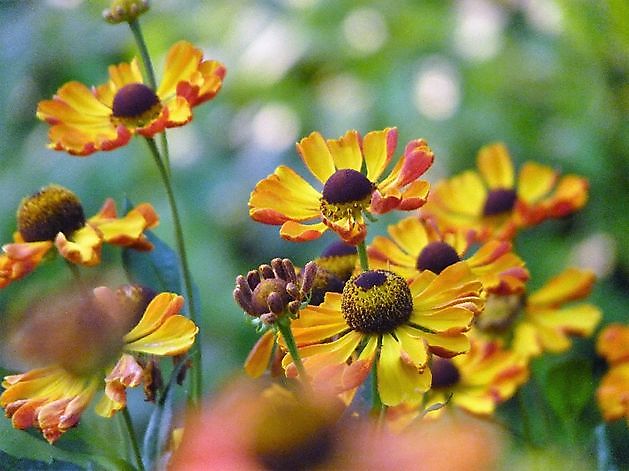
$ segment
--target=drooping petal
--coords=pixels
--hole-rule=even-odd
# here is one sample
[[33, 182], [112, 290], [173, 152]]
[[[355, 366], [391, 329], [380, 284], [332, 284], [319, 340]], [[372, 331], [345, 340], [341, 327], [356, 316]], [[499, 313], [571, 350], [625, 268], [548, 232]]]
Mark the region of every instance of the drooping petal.
[[103, 240], [99, 232], [87, 223], [84, 227], [72, 233], [71, 239], [68, 239], [63, 232], [58, 233], [55, 239], [55, 244], [59, 252], [63, 257], [76, 264], [88, 266], [93, 266], [99, 263], [102, 245]]
[[150, 302], [138, 324], [128, 333], [124, 337], [124, 342], [128, 344], [136, 341], [146, 336], [160, 328], [168, 318], [178, 314], [183, 306], [184, 302], [183, 297], [172, 293], [160, 293]]
[[594, 273], [588, 270], [583, 270], [575, 268], [568, 268], [558, 275], [549, 280], [544, 286], [533, 293], [528, 298], [528, 304], [532, 306], [557, 306], [573, 300], [581, 299], [589, 295], [595, 281], [595, 277]]
[[99, 213], [88, 220], [89, 224], [98, 229], [104, 241], [114, 245], [129, 247], [139, 250], [148, 250], [152, 249], [152, 244], [148, 241], [144, 235], [144, 231], [151, 228], [156, 227], [159, 221], [159, 217], [152, 206], [147, 203], [143, 203], [134, 208], [121, 218], [117, 218], [115, 206], [112, 199], [108, 199]]
[[500, 142], [481, 148], [478, 154], [477, 161], [478, 167], [480, 172], [490, 189], [510, 189], [514, 187], [514, 168], [506, 146]]
[[248, 376], [255, 378], [262, 376], [269, 366], [269, 362], [272, 355], [274, 344], [275, 346], [276, 335], [272, 330], [268, 330], [257, 341], [245, 360], [244, 369]]
[[625, 417], [629, 424], [629, 363], [623, 363], [611, 368], [602, 379], [596, 394], [599, 407], [605, 420], [610, 421], [619, 419]]
[[323, 223], [307, 224], [303, 224], [293, 221], [286, 221], [280, 229], [280, 236], [287, 240], [295, 242], [304, 242], [318, 239], [324, 232], [328, 230], [328, 226]]
[[191, 348], [199, 329], [190, 319], [181, 315], [175, 315], [168, 318], [154, 331], [132, 342], [127, 342], [124, 350], [142, 353], [157, 355], [172, 356], [181, 354], [186, 352]]
[[336, 171], [332, 155], [325, 140], [321, 134], [313, 131], [310, 135], [302, 139], [297, 145], [297, 150], [307, 167], [312, 173], [321, 183], [325, 183], [330, 176]]
[[127, 401], [126, 388], [135, 387], [142, 383], [143, 375], [143, 369], [134, 358], [131, 354], [123, 354], [109, 374], [105, 377], [105, 395], [96, 405], [96, 412], [103, 417], [111, 417], [118, 411], [123, 409], [126, 405]]
[[6, 287], [12, 282], [18, 280], [32, 272], [39, 264], [52, 247], [53, 243], [49, 241], [44, 241], [40, 242], [19, 242], [3, 245], [4, 254], [0, 254], [0, 289]]

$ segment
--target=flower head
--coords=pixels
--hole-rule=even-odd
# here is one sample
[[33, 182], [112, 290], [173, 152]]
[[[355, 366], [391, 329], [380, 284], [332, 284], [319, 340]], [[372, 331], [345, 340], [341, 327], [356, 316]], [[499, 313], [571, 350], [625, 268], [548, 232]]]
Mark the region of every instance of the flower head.
[[33, 195], [23, 199], [17, 213], [18, 227], [13, 243], [5, 244], [2, 248], [4, 252], [0, 257], [0, 289], [34, 270], [54, 245], [63, 257], [73, 263], [86, 266], [92, 266], [100, 263], [102, 243], [142, 250], [151, 250], [153, 246], [144, 235], [144, 230], [157, 226], [159, 218], [150, 204], [144, 203], [135, 207], [122, 218], [118, 218], [115, 203], [109, 198], [98, 213], [86, 220], [82, 206], [77, 196], [69, 190], [58, 185], [49, 185]]
[[[249, 199], [250, 215], [254, 220], [268, 224], [281, 225], [280, 234], [283, 238], [293, 241], [304, 241], [316, 239], [329, 228], [338, 233], [345, 242], [355, 245], [364, 240], [366, 233], [365, 212], [383, 214], [394, 209], [411, 210], [424, 205], [430, 185], [425, 181], [417, 179], [432, 165], [434, 155], [424, 140], [411, 141], [405, 148], [404, 154], [386, 178], [379, 179], [390, 162], [397, 143], [397, 129], [387, 128], [381, 131], [368, 132], [362, 139], [357, 131], [348, 131], [342, 138], [325, 140], [321, 134], [314, 132], [297, 144], [297, 149], [307, 167], [322, 185], [321, 190], [317, 190], [290, 168], [285, 166], [278, 167], [273, 174], [258, 182]], [[301, 224], [314, 218], [322, 221], [314, 224]], [[366, 173], [361, 173], [364, 166]]]
[[423, 208], [423, 215], [434, 220], [442, 228], [470, 233], [478, 240], [486, 241], [491, 238], [511, 239], [519, 229], [539, 224], [546, 219], [563, 217], [578, 210], [584, 206], [588, 197], [588, 183], [584, 178], [574, 175], [566, 175], [560, 179], [557, 173], [550, 167], [530, 162], [524, 163], [516, 178], [512, 161], [504, 144], [493, 144], [482, 148], [479, 152], [477, 159], [478, 171], [472, 170], [464, 172], [438, 184], [432, 192], [428, 202]]
[[109, 23], [131, 22], [137, 19], [138, 17], [149, 9], [149, 0], [112, 0], [111, 6], [103, 11], [103, 16]]
[[485, 290], [490, 292], [509, 293], [522, 291], [529, 275], [522, 260], [511, 251], [511, 243], [504, 241], [491, 241], [483, 245], [471, 255], [471, 242], [459, 232], [442, 232], [425, 220], [412, 216], [388, 227], [390, 237], [376, 236], [368, 249], [371, 268], [386, 268], [408, 279], [412, 279], [424, 270], [429, 270], [437, 274], [450, 265], [462, 261], [468, 265], [474, 275], [480, 279]]
[[[135, 314], [128, 301], [120, 302], [126, 291], [116, 293], [104, 287], [95, 289], [86, 309], [79, 303], [77, 312], [69, 316], [67, 309], [50, 313], [52, 320], [34, 322], [35, 327], [55, 324], [55, 345], [49, 342], [42, 347], [31, 340], [31, 359], [35, 348], [41, 349], [34, 358], [41, 360], [48, 353], [48, 365], [21, 374], [6, 376], [1, 385], [6, 389], [0, 396], [0, 405], [11, 419], [14, 427], [22, 429], [33, 427], [41, 429], [46, 439], [52, 443], [66, 431], [77, 424], [81, 415], [99, 389], [105, 384], [105, 393], [96, 408], [98, 414], [108, 418], [126, 405], [126, 388], [142, 384], [145, 380], [143, 363], [146, 356], [174, 356], [187, 352], [193, 344], [198, 329], [193, 322], [178, 313], [184, 303], [182, 297], [172, 293], [161, 293], [154, 297], [146, 307], [139, 321], [133, 321]], [[30, 329], [30, 335], [42, 339], [41, 329]], [[89, 361], [80, 355], [89, 352]], [[76, 319], [85, 321], [77, 325]], [[110, 373], [103, 377], [103, 370]]]
[[603, 416], [606, 421], [612, 421], [625, 417], [629, 426], [629, 326], [621, 324], [609, 324], [599, 335], [596, 347], [599, 354], [605, 358], [610, 365], [610, 369], [604, 374], [596, 394], [599, 407]]
[[187, 42], [181, 41], [171, 47], [167, 55], [163, 80], [155, 91], [144, 82], [136, 59], [109, 67], [109, 82], [91, 89], [78, 82], [69, 82], [62, 86], [52, 100], [45, 100], [39, 103], [36, 116], [52, 125], [49, 132], [50, 148], [67, 152], [73, 155], [85, 156], [101, 150], [105, 151], [126, 145], [134, 134], [151, 137], [167, 128], [184, 125], [192, 119], [192, 108], [214, 97], [221, 87], [225, 72], [224, 66], [216, 61], [203, 60], [202, 52]]
[[[401, 276], [385, 270], [374, 270], [355, 275], [346, 283], [342, 294], [328, 292], [321, 306], [307, 306], [291, 326], [307, 373], [315, 387], [332, 388], [339, 392], [349, 391], [363, 382], [374, 363], [377, 369], [378, 388], [383, 404], [395, 405], [413, 398], [429, 389], [431, 380], [429, 365], [430, 352], [445, 357], [455, 356], [468, 350], [469, 342], [465, 333], [469, 328], [475, 314], [484, 307], [480, 296], [481, 284], [472, 274], [466, 264], [456, 263], [438, 275], [425, 270], [409, 286]], [[289, 376], [296, 374], [289, 355], [283, 360]]]
[[320, 305], [323, 301], [326, 292], [342, 292], [345, 283], [355, 270], [358, 259], [356, 247], [345, 243], [341, 240], [337, 240], [326, 247], [319, 257], [313, 260], [317, 267], [316, 275], [314, 279], [311, 296], [309, 304], [314, 305]]
[[474, 332], [493, 338], [512, 338], [512, 349], [527, 358], [539, 356], [545, 351], [557, 353], [568, 350], [571, 345], [570, 336], [590, 336], [601, 318], [601, 311], [595, 306], [588, 303], [581, 303], [565, 306], [568, 302], [588, 297], [596, 278], [591, 271], [569, 268], [550, 280], [538, 290], [527, 295], [489, 296], [485, 309], [476, 320]]

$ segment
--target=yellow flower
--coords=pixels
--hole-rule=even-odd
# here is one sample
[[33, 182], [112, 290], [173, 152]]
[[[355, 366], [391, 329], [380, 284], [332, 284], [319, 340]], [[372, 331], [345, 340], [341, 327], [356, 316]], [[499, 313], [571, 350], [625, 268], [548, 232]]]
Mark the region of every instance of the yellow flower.
[[108, 83], [91, 89], [78, 82], [69, 82], [62, 86], [52, 100], [40, 101], [36, 116], [52, 125], [49, 132], [50, 148], [67, 152], [73, 155], [85, 156], [101, 150], [108, 151], [127, 144], [134, 134], [150, 137], [161, 132], [166, 128], [184, 125], [192, 119], [191, 108], [214, 97], [221, 87], [225, 72], [224, 66], [216, 61], [203, 60], [202, 52], [187, 42], [181, 41], [171, 47], [167, 55], [163, 79], [156, 90], [152, 90], [143, 80], [137, 60], [110, 66]]
[[597, 391], [597, 401], [605, 421], [612, 421], [625, 417], [629, 426], [629, 326], [620, 324], [610, 324], [600, 333], [597, 343], [597, 352], [604, 357], [610, 365], [610, 369], [603, 377]]
[[[249, 199], [250, 216], [256, 221], [268, 224], [281, 225], [280, 234], [283, 238], [293, 241], [306, 241], [316, 239], [329, 228], [338, 233], [345, 242], [355, 245], [364, 240], [366, 234], [365, 211], [377, 214], [383, 214], [394, 209], [411, 210], [423, 205], [428, 194], [429, 183], [418, 179], [432, 164], [434, 155], [424, 140], [418, 139], [407, 144], [404, 154], [386, 178], [379, 180], [390, 161], [397, 144], [397, 129], [387, 128], [381, 131], [368, 132], [363, 139], [356, 130], [348, 131], [342, 138], [326, 140], [316, 131], [297, 143], [297, 149], [307, 167], [323, 186], [321, 191], [317, 190], [290, 168], [285, 166], [278, 167], [274, 173], [257, 184]], [[310, 224], [301, 224], [315, 218], [322, 222]], [[365, 167], [366, 175], [360, 173]]]
[[429, 223], [415, 216], [411, 216], [387, 228], [391, 238], [376, 236], [368, 249], [370, 267], [388, 269], [407, 279], [412, 279], [424, 270], [429, 270], [437, 274], [451, 264], [462, 261], [468, 265], [473, 274], [479, 278], [485, 290], [505, 294], [522, 291], [529, 276], [522, 260], [511, 251], [511, 243], [504, 241], [491, 241], [481, 246], [475, 253], [468, 255], [471, 245], [470, 241], [459, 232], [442, 232]]
[[[346, 284], [342, 294], [328, 292], [321, 306], [309, 306], [300, 311], [300, 317], [291, 323], [291, 327], [307, 372], [315, 387], [331, 388], [337, 392], [348, 391], [358, 386], [365, 378], [375, 362], [377, 371], [378, 388], [383, 404], [394, 405], [413, 399], [430, 388], [431, 377], [428, 361], [431, 353], [448, 358], [468, 351], [469, 341], [465, 333], [469, 328], [475, 314], [483, 308], [484, 302], [480, 296], [481, 284], [464, 263], [457, 263], [447, 268], [439, 275], [424, 270], [409, 286], [403, 278], [386, 270], [367, 271], [352, 277]], [[296, 374], [289, 355], [283, 360], [289, 376]]]
[[563, 217], [583, 207], [588, 199], [588, 183], [584, 178], [574, 175], [567, 175], [559, 179], [558, 173], [550, 167], [531, 162], [524, 163], [516, 178], [512, 161], [505, 146], [499, 143], [483, 147], [479, 152], [477, 159], [478, 171], [469, 170], [440, 183], [431, 193], [429, 200], [423, 208], [423, 215], [436, 221], [439, 227], [471, 233], [476, 239], [485, 241], [491, 238], [511, 239], [519, 229], [539, 224], [546, 219]]
[[[81, 415], [102, 385], [103, 377], [102, 368], [94, 364], [93, 368], [82, 371], [76, 368], [68, 369], [58, 363], [21, 374], [6, 376], [1, 385], [6, 389], [0, 396], [0, 403], [15, 428], [24, 429], [31, 427], [38, 427], [51, 444], [66, 431], [77, 424]], [[97, 406], [97, 413], [107, 418], [126, 406], [125, 388], [140, 385], [143, 381], [143, 369], [134, 354], [173, 356], [187, 352], [193, 344], [198, 329], [192, 321], [178, 313], [183, 304], [183, 298], [173, 293], [160, 293], [148, 305], [138, 323], [122, 339], [120, 358], [105, 379], [105, 394]], [[106, 288], [98, 288], [93, 292], [97, 304], [110, 306], [97, 314], [115, 317], [123, 315], [112, 307], [117, 306], [114, 293]], [[111, 328], [125, 319], [111, 319]], [[112, 352], [104, 351], [101, 359], [112, 356]], [[59, 329], [63, 328], [63, 314], [61, 312]], [[74, 345], [59, 346], [73, 351]]]
[[568, 302], [588, 297], [596, 278], [592, 272], [575, 268], [569, 268], [550, 280], [539, 289], [529, 295], [493, 296], [488, 297], [485, 311], [476, 319], [474, 331], [483, 336], [508, 338], [512, 336], [512, 349], [521, 355], [529, 358], [539, 356], [545, 351], [556, 353], [568, 350], [571, 346], [570, 336], [590, 336], [600, 320], [602, 312], [595, 306], [588, 303], [582, 303], [565, 306]]
[[18, 230], [14, 235], [14, 242], [2, 246], [4, 252], [0, 257], [0, 289], [32, 272], [54, 246], [63, 257], [73, 263], [86, 266], [93, 266], [100, 263], [102, 243], [142, 250], [149, 250], [153, 247], [144, 234], [145, 230], [155, 227], [160, 219], [151, 205], [147, 203], [138, 205], [121, 218], [117, 217], [116, 207], [113, 199], [107, 199], [99, 212], [92, 217], [86, 220], [81, 204], [76, 195], [69, 190], [57, 185], [49, 185], [30, 197], [24, 198], [18, 211]]

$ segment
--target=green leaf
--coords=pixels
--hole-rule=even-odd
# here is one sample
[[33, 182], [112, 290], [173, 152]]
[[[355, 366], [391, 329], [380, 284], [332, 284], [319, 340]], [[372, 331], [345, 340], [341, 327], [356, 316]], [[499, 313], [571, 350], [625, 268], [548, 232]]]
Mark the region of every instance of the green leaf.
[[182, 293], [179, 259], [177, 253], [164, 242], [150, 231], [145, 231], [146, 236], [154, 246], [153, 251], [143, 252], [131, 249], [124, 249], [122, 254], [123, 260], [123, 265], [128, 275], [131, 282], [150, 287], [158, 291], [166, 291], [178, 293]]
[[120, 470], [134, 470], [132, 466], [124, 460], [115, 460], [101, 456], [94, 456], [62, 449], [37, 438], [22, 430], [14, 429], [8, 419], [0, 417], [0, 465], [0, 469], [66, 469], [70, 470], [77, 469]]
[[576, 422], [584, 408], [593, 396], [594, 390], [594, 385], [592, 379], [592, 365], [590, 361], [582, 359], [568, 359], [551, 367], [547, 372], [545, 378], [544, 387], [549, 404], [556, 414], [566, 422]]

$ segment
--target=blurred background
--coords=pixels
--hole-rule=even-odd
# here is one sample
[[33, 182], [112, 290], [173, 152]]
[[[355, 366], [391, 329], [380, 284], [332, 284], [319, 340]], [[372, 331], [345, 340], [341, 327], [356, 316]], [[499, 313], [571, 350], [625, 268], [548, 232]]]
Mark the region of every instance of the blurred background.
[[[533, 289], [569, 265], [593, 269], [600, 279], [590, 299], [604, 310], [604, 322], [628, 322], [629, 266], [629, 122], [626, 115], [629, 108], [629, 4], [624, 0], [467, 0], [451, 1], [371, 0], [152, 0], [151, 10], [140, 19], [159, 78], [166, 50], [182, 38], [203, 49], [205, 56], [225, 62], [228, 73], [222, 90], [215, 99], [195, 109], [193, 123], [167, 132], [192, 269], [202, 302], [207, 391], [237, 372], [257, 335], [231, 298], [235, 276], [279, 256], [292, 258], [298, 266], [315, 257], [333, 237], [302, 245], [281, 241], [277, 228], [254, 223], [248, 216], [247, 200], [255, 184], [282, 162], [307, 175], [295, 151], [295, 142], [316, 129], [332, 139], [353, 128], [363, 133], [388, 126], [399, 127], [398, 156], [407, 140], [425, 137], [435, 152], [436, 162], [426, 175], [432, 182], [475, 165], [476, 152], [482, 145], [499, 140], [505, 142], [518, 165], [530, 159], [590, 179], [590, 200], [584, 210], [564, 220], [548, 222], [519, 236], [517, 248], [529, 266]], [[21, 198], [52, 182], [71, 188], [81, 199], [88, 215], [94, 214], [109, 195], [122, 205], [125, 197], [136, 203], [147, 201], [155, 205], [163, 220], [155, 235], [173, 246], [174, 241], [165, 192], [144, 143], [138, 138], [124, 148], [80, 159], [46, 149], [48, 126], [34, 118], [38, 101], [50, 98], [63, 83], [74, 80], [96, 85], [107, 81], [107, 66], [138, 55], [129, 27], [102, 22], [101, 12], [109, 2], [97, 0], [0, 0], [0, 241], [9, 242], [15, 229], [15, 212]], [[559, 448], [594, 443], [593, 428], [601, 420], [591, 396], [605, 367], [595, 356], [593, 339], [580, 341], [572, 351], [534, 364], [540, 387], [523, 395], [532, 405], [531, 415], [562, 414], [553, 409], [553, 392], [541, 378], [589, 365], [574, 376], [588, 396], [557, 428], [536, 424]], [[68, 269], [58, 260], [0, 292], [0, 310], [5, 318], [19, 313], [32, 299], [72, 279]], [[105, 263], [94, 272], [115, 271], [119, 265], [120, 250], [106, 248]], [[612, 427], [611, 441], [626, 439], [626, 427]], [[386, 232], [386, 218], [370, 228], [370, 236]], [[619, 461], [629, 461], [619, 445]]]

